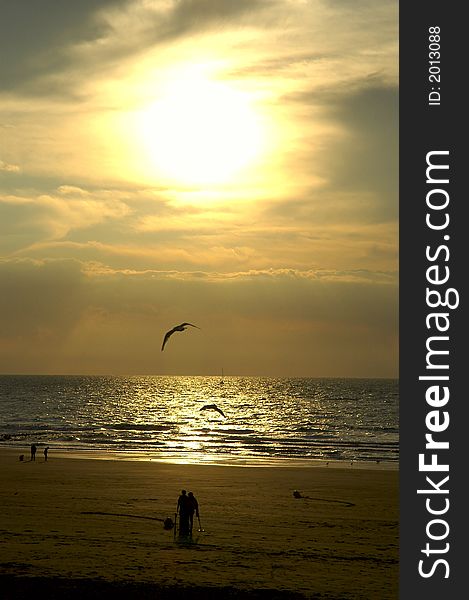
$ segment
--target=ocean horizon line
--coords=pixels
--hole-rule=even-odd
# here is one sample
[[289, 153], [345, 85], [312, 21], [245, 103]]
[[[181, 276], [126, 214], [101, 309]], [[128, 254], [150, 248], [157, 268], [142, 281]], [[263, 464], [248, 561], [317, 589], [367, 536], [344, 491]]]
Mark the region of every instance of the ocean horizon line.
[[339, 375], [336, 376], [330, 375], [321, 376], [317, 375], [292, 375], [238, 374], [234, 373], [230, 374], [223, 374], [217, 373], [203, 374], [199, 373], [195, 374], [157, 373], [104, 373], [43, 373], [39, 372], [35, 373], [0, 373], [0, 377], [210, 377], [224, 379], [236, 377], [243, 378], [299, 379], [330, 380], [399, 380], [399, 376], [383, 376], [361, 375], [357, 376]]

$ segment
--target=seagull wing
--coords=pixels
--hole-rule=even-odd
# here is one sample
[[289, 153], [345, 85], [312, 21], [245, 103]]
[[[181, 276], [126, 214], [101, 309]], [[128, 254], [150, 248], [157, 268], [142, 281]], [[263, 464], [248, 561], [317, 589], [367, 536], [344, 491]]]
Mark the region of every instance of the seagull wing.
[[221, 409], [215, 404], [206, 404], [208, 405], [204, 405], [200, 410], [215, 410], [220, 413], [224, 418], [225, 416], [225, 415]]
[[199, 327], [193, 324], [187, 322], [180, 324], [180, 327], [192, 326], [193, 327], [201, 329]]
[[173, 328], [165, 334], [161, 349], [162, 352], [170, 336], [175, 332], [175, 328]]

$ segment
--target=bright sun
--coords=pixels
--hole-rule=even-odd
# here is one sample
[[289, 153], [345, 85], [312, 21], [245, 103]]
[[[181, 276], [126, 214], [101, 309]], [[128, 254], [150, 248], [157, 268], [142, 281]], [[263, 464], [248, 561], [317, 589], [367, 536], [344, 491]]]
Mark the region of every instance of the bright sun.
[[242, 169], [251, 164], [261, 152], [263, 139], [261, 125], [249, 94], [226, 83], [212, 80], [201, 72], [186, 72], [168, 80], [157, 100], [138, 112], [136, 124], [137, 136], [143, 145], [144, 161], [155, 175], [183, 184], [209, 185], [231, 182]]

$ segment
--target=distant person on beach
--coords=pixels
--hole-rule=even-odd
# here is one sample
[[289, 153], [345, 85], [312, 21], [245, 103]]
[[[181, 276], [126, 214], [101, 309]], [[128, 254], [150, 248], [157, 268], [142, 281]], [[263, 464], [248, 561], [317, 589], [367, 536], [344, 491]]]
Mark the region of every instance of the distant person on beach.
[[189, 525], [190, 499], [188, 498], [186, 490], [183, 489], [178, 499], [177, 505], [177, 509], [176, 514], [179, 514], [179, 535], [184, 536], [188, 535], [190, 532]]
[[49, 448], [48, 446], [44, 448], [43, 452], [44, 456], [44, 460], [47, 461], [48, 459], [48, 452]]
[[35, 461], [35, 457], [37, 448], [37, 446], [33, 443], [30, 448], [31, 455], [30, 459], [31, 461]]
[[189, 527], [189, 532], [192, 533], [194, 512], [199, 519], [199, 507], [198, 502], [194, 495], [192, 491], [188, 491], [188, 497]]

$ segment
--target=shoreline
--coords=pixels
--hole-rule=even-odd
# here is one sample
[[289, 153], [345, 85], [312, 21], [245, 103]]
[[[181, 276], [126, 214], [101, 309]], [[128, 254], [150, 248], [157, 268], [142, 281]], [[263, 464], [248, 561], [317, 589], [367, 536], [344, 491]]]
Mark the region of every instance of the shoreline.
[[[50, 595], [65, 588], [62, 596], [78, 597], [78, 593], [90, 596], [89, 590], [102, 590], [96, 597], [131, 598], [179, 598], [182, 594], [189, 599], [229, 598], [322, 598], [356, 600], [365, 598], [395, 599], [398, 592], [398, 470], [314, 467], [256, 468], [182, 464], [143, 460], [106, 460], [50, 454], [46, 463], [39, 452], [35, 461], [18, 461], [16, 449], [0, 448], [2, 535], [0, 539], [0, 583], [12, 599], [30, 596], [35, 582]], [[162, 521], [175, 513], [177, 497], [181, 489], [193, 490], [199, 501], [202, 531], [194, 532], [189, 540], [164, 529]], [[296, 489], [302, 493], [300, 497], [293, 496]]]
[[[145, 462], [180, 465], [184, 464], [214, 466], [257, 468], [309, 468], [326, 467], [336, 469], [346, 469], [352, 467], [356, 469], [385, 470], [399, 471], [399, 461], [373, 460], [368, 461], [358, 460], [303, 458], [278, 458], [264, 457], [249, 458], [230, 455], [223, 457], [205, 457], [200, 455], [192, 456], [161, 456], [156, 453], [146, 451], [126, 450], [121, 451], [98, 449], [72, 449], [56, 448], [48, 443], [49, 451], [49, 457], [91, 460], [109, 460]], [[24, 445], [10, 445], [0, 443], [0, 452], [5, 452], [17, 457], [23, 453], [25, 462], [29, 461], [29, 447]], [[46, 444], [37, 444], [38, 451], [36, 460], [43, 460], [41, 450]]]

